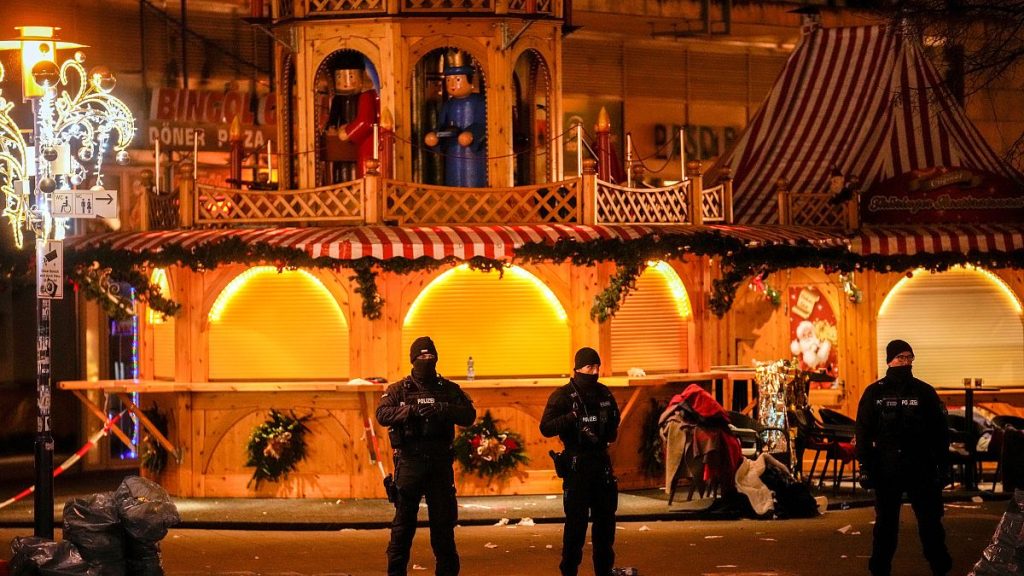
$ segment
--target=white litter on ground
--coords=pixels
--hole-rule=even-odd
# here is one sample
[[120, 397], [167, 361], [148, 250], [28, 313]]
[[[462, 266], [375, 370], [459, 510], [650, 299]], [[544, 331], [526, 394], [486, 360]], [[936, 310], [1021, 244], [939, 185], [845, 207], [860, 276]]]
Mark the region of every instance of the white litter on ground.
[[971, 498], [971, 501], [976, 503], [980, 503], [984, 501], [980, 496], [975, 496]]
[[427, 568], [423, 566], [417, 564], [413, 564], [412, 570], [424, 571], [428, 569]]
[[544, 498], [551, 500], [551, 499], [555, 499], [558, 497], [555, 495], [548, 495]]
[[484, 546], [489, 549], [497, 548], [497, 545], [490, 542], [487, 542]]
[[528, 517], [521, 518], [517, 525], [520, 526], [535, 526], [535, 523], [533, 519]]
[[759, 538], [759, 540], [769, 542], [774, 542], [778, 541], [774, 538], [773, 538], [761, 537], [763, 538]]
[[721, 539], [724, 537], [721, 535], [708, 535], [704, 536], [704, 539]]
[[[493, 508], [490, 506], [475, 504], [460, 504], [459, 506], [463, 508], [472, 508], [489, 510]], [[421, 504], [422, 507], [425, 507], [425, 504]]]
[[510, 521], [509, 518], [501, 518], [500, 520], [496, 522], [493, 526], [504, 526], [508, 525]]
[[642, 531], [649, 531], [650, 529], [647, 525], [643, 525], [637, 530]]
[[844, 534], [846, 534], [852, 529], [852, 525], [849, 525], [849, 524], [837, 529], [837, 532]]
[[544, 547], [547, 549], [552, 549], [553, 547], [554, 546], [549, 544]]

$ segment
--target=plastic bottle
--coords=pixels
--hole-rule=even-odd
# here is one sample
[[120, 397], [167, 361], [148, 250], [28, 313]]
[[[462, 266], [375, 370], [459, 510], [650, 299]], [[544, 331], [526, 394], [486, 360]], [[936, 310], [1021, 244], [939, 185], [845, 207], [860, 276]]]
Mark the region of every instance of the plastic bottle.
[[474, 361], [472, 357], [473, 356], [469, 356], [467, 362], [466, 380], [471, 381], [475, 379], [475, 374]]

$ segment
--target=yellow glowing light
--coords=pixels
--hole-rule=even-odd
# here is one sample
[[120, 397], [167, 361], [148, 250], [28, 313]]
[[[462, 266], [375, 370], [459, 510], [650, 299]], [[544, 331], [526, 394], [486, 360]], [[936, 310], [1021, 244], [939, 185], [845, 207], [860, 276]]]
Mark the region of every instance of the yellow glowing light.
[[[153, 270], [150, 279], [150, 284], [159, 287], [162, 296], [169, 297], [170, 291], [169, 283], [166, 271], [160, 267]], [[147, 320], [150, 324], [162, 324], [168, 319], [164, 314], [148, 309]]]
[[[1019, 299], [1010, 287], [999, 277], [988, 270], [971, 265], [965, 265], [951, 267], [951, 270], [966, 270], [980, 274], [982, 276], [997, 288], [1018, 315], [1024, 314], [1024, 309]], [[906, 283], [914, 278], [903, 276], [893, 287], [886, 296], [879, 309], [879, 317], [885, 316], [889, 306], [894, 297]], [[923, 268], [919, 268], [913, 271], [913, 276], [928, 272]]]
[[216, 323], [222, 318], [227, 308], [233, 299], [249, 282], [262, 276], [284, 274], [298, 274], [303, 276], [330, 297], [334, 303], [339, 316], [344, 316], [340, 308], [329, 292], [317, 278], [305, 270], [287, 270], [279, 271], [276, 267], [268, 266], [257, 266], [247, 270], [236, 277], [224, 288], [211, 307], [208, 318], [211, 323]]
[[[567, 322], [567, 314], [555, 294], [535, 276], [520, 267], [512, 265], [504, 270], [504, 274], [530, 282], [544, 298], [560, 322]], [[423, 290], [410, 307], [406, 317], [406, 323], [414, 322], [417, 317], [420, 308], [433, 292], [443, 285], [454, 275], [458, 272], [471, 271], [468, 265], [462, 264], [441, 274]]]
[[661, 276], [668, 286], [680, 317], [687, 318], [691, 315], [692, 310], [684, 284], [674, 269], [667, 262], [661, 261], [651, 261], [647, 263], [647, 271], [651, 271], [655, 272]]
[[438, 348], [438, 371], [447, 377], [460, 378], [468, 372], [468, 358], [473, 357], [475, 374], [479, 377], [559, 375], [567, 373], [571, 366], [571, 338], [567, 313], [554, 293], [538, 278], [524, 269], [514, 266], [505, 269], [503, 279], [496, 273], [481, 272], [462, 265], [446, 271], [425, 286], [412, 303], [404, 320], [402, 330], [403, 350], [418, 336], [431, 336]]
[[21, 26], [16, 28], [20, 34], [18, 39], [0, 41], [0, 50], [21, 50], [23, 94], [24, 99], [43, 96], [44, 88], [35, 82], [32, 72], [35, 65], [43, 61], [56, 62], [56, 50], [63, 49], [85, 47], [81, 44], [55, 40], [55, 32], [61, 28], [46, 26]]

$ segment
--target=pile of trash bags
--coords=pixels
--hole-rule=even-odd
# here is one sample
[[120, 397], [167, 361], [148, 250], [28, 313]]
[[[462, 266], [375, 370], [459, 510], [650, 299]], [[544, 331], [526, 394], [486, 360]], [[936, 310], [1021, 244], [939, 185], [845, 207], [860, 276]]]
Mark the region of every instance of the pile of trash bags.
[[38, 537], [17, 537], [12, 542], [13, 557], [10, 566], [12, 576], [163, 576], [159, 542], [165, 537], [169, 529], [180, 522], [180, 516], [171, 498], [161, 486], [144, 478], [133, 476], [125, 479], [117, 490], [69, 500], [65, 505], [63, 516], [63, 541], [58, 542]]
[[982, 556], [967, 576], [1024, 576], [1024, 490], [1017, 489], [992, 537], [990, 542], [983, 552]]

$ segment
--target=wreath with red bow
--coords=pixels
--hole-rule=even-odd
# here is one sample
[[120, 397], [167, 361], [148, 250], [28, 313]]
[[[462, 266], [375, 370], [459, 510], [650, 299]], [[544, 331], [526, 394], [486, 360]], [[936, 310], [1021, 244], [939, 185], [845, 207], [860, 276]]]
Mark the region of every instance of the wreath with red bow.
[[499, 429], [500, 420], [495, 420], [488, 410], [474, 425], [462, 429], [454, 440], [454, 447], [456, 458], [465, 472], [474, 474], [482, 478], [506, 477], [516, 471], [520, 466], [529, 462], [521, 435], [512, 431]]

